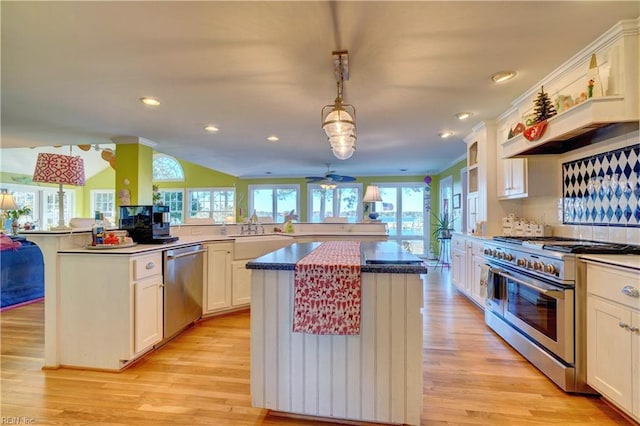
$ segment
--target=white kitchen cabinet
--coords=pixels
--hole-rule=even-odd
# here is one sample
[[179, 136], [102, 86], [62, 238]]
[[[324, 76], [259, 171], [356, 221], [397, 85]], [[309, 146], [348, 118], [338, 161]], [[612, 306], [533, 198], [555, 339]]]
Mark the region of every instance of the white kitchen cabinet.
[[246, 305], [250, 305], [251, 301], [251, 281], [252, 271], [246, 268], [246, 260], [233, 261], [233, 271], [232, 273], [233, 279], [232, 298], [231, 303], [234, 307]]
[[137, 255], [108, 253], [65, 253], [59, 255], [60, 290], [59, 295], [59, 365], [110, 370], [119, 370], [149, 350], [162, 339], [162, 318], [163, 314], [162, 293], [162, 251]]
[[638, 271], [603, 265], [589, 262], [587, 268], [587, 382], [607, 399], [638, 421], [640, 421], [640, 305]]
[[527, 176], [527, 159], [520, 158], [514, 159], [506, 159], [498, 160], [497, 175], [497, 190], [498, 198], [502, 199], [519, 198], [526, 197], [528, 187], [526, 178]]
[[472, 239], [471, 246], [472, 244], [471, 259], [471, 282], [469, 283], [471, 299], [479, 306], [484, 309], [487, 293], [486, 283], [482, 279], [482, 270], [485, 263], [483, 241]]
[[228, 242], [222, 243], [210, 243], [205, 245], [207, 249], [207, 260], [206, 287], [204, 285], [203, 310], [204, 315], [231, 308], [232, 296], [232, 273], [233, 243]]
[[486, 286], [481, 285], [481, 274], [484, 263], [483, 244], [482, 240], [470, 236], [466, 236], [459, 234], [453, 234], [452, 239], [452, 251], [451, 280], [458, 290], [483, 309], [486, 297]]
[[139, 281], [134, 284], [134, 322], [135, 326], [134, 333], [134, 352], [137, 353], [141, 352], [162, 340], [163, 336], [163, 278], [161, 274], [153, 277]]
[[451, 241], [451, 282], [461, 292], [466, 293], [466, 238], [459, 234], [453, 234]]

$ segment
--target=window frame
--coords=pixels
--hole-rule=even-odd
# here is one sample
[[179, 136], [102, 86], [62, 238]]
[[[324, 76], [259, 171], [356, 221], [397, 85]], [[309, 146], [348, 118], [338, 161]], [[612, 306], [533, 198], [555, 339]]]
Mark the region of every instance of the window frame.
[[165, 197], [165, 193], [174, 193], [178, 194], [178, 193], [182, 194], [182, 207], [179, 212], [180, 218], [181, 219], [174, 222], [172, 214], [176, 214], [176, 210], [170, 210], [170, 225], [179, 225], [185, 223], [185, 189], [181, 188], [159, 188], [159, 192], [161, 195], [161, 199], [162, 205], [166, 205]]
[[[99, 211], [104, 214], [104, 217], [108, 219], [112, 223], [116, 223], [116, 203], [115, 190], [109, 189], [91, 189], [90, 192], [90, 208], [92, 213], [91, 216], [94, 216], [95, 211]], [[107, 212], [97, 208], [96, 203], [96, 195], [107, 195], [111, 196], [112, 209], [109, 211], [110, 215], [105, 214], [103, 213]]]
[[275, 217], [272, 216], [273, 223], [278, 223], [277, 198], [273, 196], [278, 190], [288, 189], [294, 190], [296, 198], [295, 203], [296, 205], [294, 213], [300, 215], [300, 184], [254, 184], [252, 185], [248, 185], [248, 210], [246, 216], [250, 217], [253, 211], [256, 210], [254, 200], [254, 191], [269, 189], [273, 191], [272, 197], [272, 210]]
[[[191, 217], [192, 194], [195, 192], [209, 192], [211, 208], [208, 212], [208, 218], [213, 219], [217, 223], [224, 223], [224, 218], [221, 220], [215, 220], [215, 213], [219, 213], [227, 210], [217, 210], [213, 209], [215, 202], [215, 193], [226, 192], [233, 192], [233, 204], [227, 216], [233, 216], [235, 219], [235, 214], [237, 203], [237, 193], [235, 187], [209, 187], [207, 188], [187, 188], [186, 193], [186, 197], [185, 214], [184, 218], [185, 222], [195, 217]], [[206, 210], [201, 210], [199, 211], [203, 212]]]
[[[185, 176], [184, 169], [179, 161], [174, 157], [166, 154], [160, 153], [154, 153], [152, 163], [152, 180], [155, 182], [185, 182]], [[166, 159], [171, 160], [178, 169], [181, 177], [162, 177], [156, 175], [156, 161], [161, 159]]]
[[326, 216], [321, 217], [319, 222], [314, 222], [313, 197], [315, 190], [330, 191], [333, 193], [332, 202], [332, 211], [339, 214], [340, 200], [336, 195], [339, 189], [356, 188], [358, 192], [356, 200], [356, 215], [350, 223], [354, 223], [361, 222], [363, 217], [363, 205], [362, 198], [364, 197], [363, 184], [359, 182], [348, 182], [343, 183], [336, 183], [336, 187], [331, 189], [322, 189], [320, 183], [308, 183], [307, 186], [307, 218], [310, 223], [323, 223]]

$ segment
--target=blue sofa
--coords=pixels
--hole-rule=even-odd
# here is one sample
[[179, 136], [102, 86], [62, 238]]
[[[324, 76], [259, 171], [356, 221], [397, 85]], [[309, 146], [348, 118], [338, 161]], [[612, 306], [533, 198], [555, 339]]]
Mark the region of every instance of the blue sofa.
[[37, 245], [18, 236], [11, 238], [20, 242], [21, 246], [15, 250], [0, 250], [0, 308], [4, 308], [10, 306], [26, 302], [44, 297], [44, 265], [42, 252]]

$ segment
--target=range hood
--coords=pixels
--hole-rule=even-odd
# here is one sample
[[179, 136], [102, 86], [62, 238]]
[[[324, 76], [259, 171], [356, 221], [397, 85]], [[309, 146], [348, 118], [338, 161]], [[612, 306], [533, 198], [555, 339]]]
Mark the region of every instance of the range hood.
[[605, 96], [607, 97], [592, 98], [561, 113], [549, 119], [546, 130], [542, 137], [535, 141], [530, 141], [520, 134], [502, 143], [502, 158], [508, 158], [525, 157], [535, 155], [545, 155], [560, 154], [606, 140], [612, 137], [638, 130], [639, 126], [639, 119], [637, 110], [631, 113], [627, 113], [624, 97], [618, 96]]

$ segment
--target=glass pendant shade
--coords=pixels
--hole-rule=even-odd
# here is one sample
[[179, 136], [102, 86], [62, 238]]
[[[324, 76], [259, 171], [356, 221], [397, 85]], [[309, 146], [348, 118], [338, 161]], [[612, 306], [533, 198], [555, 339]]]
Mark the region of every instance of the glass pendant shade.
[[354, 133], [355, 127], [352, 116], [343, 109], [335, 109], [328, 114], [323, 123], [322, 127], [328, 137], [347, 135]]
[[334, 148], [332, 146], [332, 152], [337, 159], [344, 160], [349, 159], [354, 153], [355, 152], [355, 148], [354, 147]]

